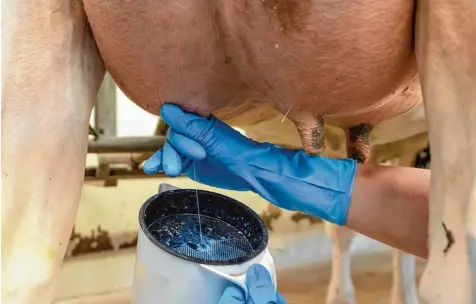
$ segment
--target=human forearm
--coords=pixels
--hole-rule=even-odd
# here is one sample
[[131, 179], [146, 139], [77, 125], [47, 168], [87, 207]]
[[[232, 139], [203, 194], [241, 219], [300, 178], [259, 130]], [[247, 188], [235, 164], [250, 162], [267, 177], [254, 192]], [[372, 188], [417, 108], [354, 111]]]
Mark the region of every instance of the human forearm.
[[[283, 149], [272, 149], [272, 159], [280, 164], [275, 168], [266, 161], [262, 164], [253, 160], [254, 167], [250, 171], [257, 182], [253, 183], [253, 190], [268, 200], [276, 204], [280, 204], [288, 209], [299, 210], [338, 224], [344, 224], [351, 229], [401, 250], [426, 258], [427, 248], [430, 171], [425, 169], [371, 165], [357, 165], [355, 174], [350, 159], [334, 159], [308, 156], [301, 151], [291, 151]], [[270, 170], [280, 174], [276, 178], [269, 174]], [[292, 204], [285, 205], [286, 201], [292, 201]]]
[[427, 257], [428, 224], [430, 177], [430, 170], [411, 168], [372, 165], [358, 165], [346, 225], [351, 229], [396, 248], [423, 258]]
[[[342, 226], [347, 223], [350, 228], [399, 248], [422, 256], [426, 255], [426, 234], [428, 207], [429, 172], [415, 169], [364, 165], [358, 167], [353, 159], [336, 159], [309, 155], [302, 150], [289, 150], [266, 143], [253, 142], [214, 117], [207, 119], [188, 113], [173, 105], [164, 105], [161, 109], [161, 116], [171, 127], [165, 147], [149, 159], [144, 166], [144, 170], [150, 174], [162, 171], [172, 177], [184, 172], [197, 181], [215, 187], [238, 190], [251, 190], [277, 206], [290, 210], [298, 210]], [[194, 166], [189, 165], [193, 158]]]

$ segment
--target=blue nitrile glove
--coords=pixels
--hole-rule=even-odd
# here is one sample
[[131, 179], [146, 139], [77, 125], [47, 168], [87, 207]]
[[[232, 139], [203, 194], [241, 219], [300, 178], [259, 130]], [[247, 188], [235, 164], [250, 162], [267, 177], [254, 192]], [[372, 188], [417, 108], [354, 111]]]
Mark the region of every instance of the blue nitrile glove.
[[260, 143], [253, 141], [214, 117], [208, 119], [186, 113], [175, 105], [166, 104], [161, 107], [161, 117], [170, 127], [167, 140], [164, 147], [147, 160], [143, 169], [148, 174], [163, 172], [172, 178], [182, 173], [194, 180], [215, 187], [243, 191], [251, 190], [277, 206], [290, 210], [297, 210], [340, 225], [345, 225], [356, 169], [356, 162], [351, 159], [334, 159], [308, 155], [302, 150], [285, 149], [268, 143]]
[[259, 264], [254, 264], [248, 268], [246, 275], [246, 284], [249, 296], [247, 300], [242, 290], [236, 286], [231, 286], [226, 289], [222, 295], [218, 304], [286, 304], [286, 302], [282, 295], [275, 291], [275, 287], [270, 274], [266, 268]]

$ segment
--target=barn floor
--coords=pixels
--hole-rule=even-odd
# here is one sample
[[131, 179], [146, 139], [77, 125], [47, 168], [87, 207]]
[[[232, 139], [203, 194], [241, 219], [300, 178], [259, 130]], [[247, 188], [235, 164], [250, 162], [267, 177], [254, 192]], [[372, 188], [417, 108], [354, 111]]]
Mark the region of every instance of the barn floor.
[[[392, 261], [391, 254], [381, 253], [362, 256], [355, 256], [352, 261], [353, 277], [356, 293], [356, 302], [359, 303], [371, 304], [390, 303], [390, 297], [392, 282], [392, 271], [391, 273]], [[316, 304], [325, 303], [330, 272], [330, 264], [324, 265], [312, 265], [304, 267], [285, 270], [278, 272], [277, 276], [278, 280], [278, 288], [289, 304]], [[424, 268], [424, 262], [420, 260], [417, 263], [417, 280], [419, 280]]]
[[[392, 277], [391, 266], [392, 264], [391, 253], [385, 253], [368, 254], [353, 257], [352, 265], [353, 271], [353, 277], [356, 290], [356, 299], [357, 304], [361, 303], [368, 304], [390, 304], [389, 298], [392, 284]], [[286, 299], [288, 304], [316, 304], [325, 303], [330, 271], [330, 264], [323, 264], [309, 265], [301, 268], [297, 268], [282, 270], [277, 273], [279, 291], [283, 294]], [[115, 293], [98, 295], [85, 298], [79, 298], [55, 302], [58, 304], [123, 304], [130, 303], [131, 289], [125, 289]], [[420, 260], [417, 263], [417, 278], [419, 279], [424, 267], [424, 262]]]

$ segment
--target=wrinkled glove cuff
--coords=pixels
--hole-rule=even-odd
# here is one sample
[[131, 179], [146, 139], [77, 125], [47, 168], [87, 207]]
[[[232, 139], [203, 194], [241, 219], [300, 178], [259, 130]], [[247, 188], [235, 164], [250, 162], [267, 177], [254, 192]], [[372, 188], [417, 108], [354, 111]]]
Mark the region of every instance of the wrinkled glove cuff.
[[248, 158], [248, 166], [246, 179], [251, 189], [270, 202], [285, 209], [300, 211], [310, 215], [318, 217], [338, 225], [345, 225], [353, 188], [357, 164], [355, 160], [349, 159], [335, 159], [324, 157], [307, 155], [304, 151], [290, 150], [271, 145], [265, 145], [258, 155], [255, 150], [252, 157]]
[[[333, 203], [333, 210], [330, 212], [325, 213], [328, 217], [327, 221], [336, 224], [340, 226], [344, 226], [347, 221], [347, 217], [351, 201], [353, 187], [354, 185], [357, 163], [354, 159], [347, 159], [350, 164], [348, 174], [343, 174], [342, 179], [346, 180], [341, 183], [345, 184], [344, 189], [348, 189], [347, 191], [337, 194]], [[313, 215], [318, 216], [318, 214], [312, 214], [312, 209], [309, 214]]]

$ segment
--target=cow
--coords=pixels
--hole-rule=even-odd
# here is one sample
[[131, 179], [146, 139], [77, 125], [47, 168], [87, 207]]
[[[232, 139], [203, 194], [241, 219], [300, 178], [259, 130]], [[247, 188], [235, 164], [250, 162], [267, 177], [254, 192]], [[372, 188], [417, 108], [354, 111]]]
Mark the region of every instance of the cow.
[[203, 116], [213, 113], [224, 121], [260, 104], [268, 104], [287, 116], [297, 127], [304, 149], [311, 154], [321, 154], [324, 149], [324, 118], [343, 129], [348, 135], [348, 156], [364, 163], [369, 158], [368, 136], [375, 125], [406, 112], [418, 105], [420, 89], [425, 107], [432, 153], [430, 207], [427, 264], [420, 286], [421, 301], [435, 303], [470, 303], [476, 300], [476, 139], [471, 130], [476, 130], [476, 45], [476, 5], [473, 0], [369, 1], [283, 0], [233, 1], [177, 0], [173, 1], [22, 0], [2, 2], [2, 71], [2, 274], [2, 298], [9, 303], [49, 303], [52, 297], [54, 279], [59, 269], [73, 225], [83, 179], [88, 135], [88, 122], [106, 68], [123, 91], [142, 108], [159, 115], [160, 105], [167, 101]]

